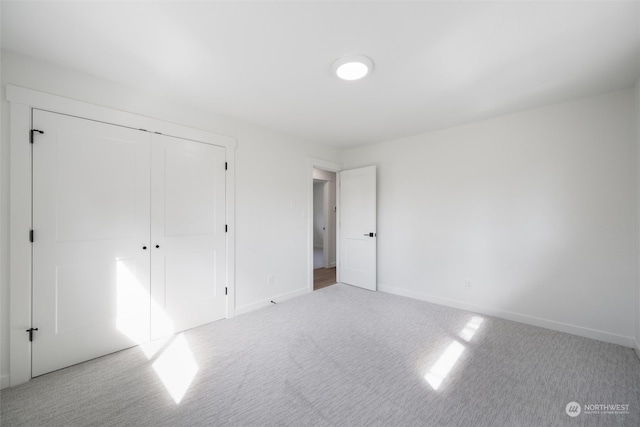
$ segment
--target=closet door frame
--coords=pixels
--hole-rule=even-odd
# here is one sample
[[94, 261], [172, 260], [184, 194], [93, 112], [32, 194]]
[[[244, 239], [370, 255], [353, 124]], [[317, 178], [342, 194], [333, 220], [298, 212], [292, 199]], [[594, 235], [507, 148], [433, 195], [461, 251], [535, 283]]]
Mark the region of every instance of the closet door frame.
[[[232, 137], [213, 133], [168, 122], [62, 97], [12, 85], [6, 85], [6, 97], [9, 102], [10, 146], [10, 166], [9, 237], [9, 250], [11, 255], [9, 262], [10, 315], [9, 324], [10, 367], [9, 372], [9, 385], [13, 386], [29, 381], [31, 377], [31, 345], [26, 330], [32, 327], [32, 245], [28, 238], [32, 225], [32, 173], [30, 137], [32, 112], [34, 108], [137, 129], [224, 147], [228, 169], [226, 174], [225, 195], [226, 222], [228, 226], [226, 237], [226, 275], [228, 291], [226, 303], [226, 319], [235, 316], [235, 156], [236, 140]], [[37, 133], [33, 139], [37, 144]]]

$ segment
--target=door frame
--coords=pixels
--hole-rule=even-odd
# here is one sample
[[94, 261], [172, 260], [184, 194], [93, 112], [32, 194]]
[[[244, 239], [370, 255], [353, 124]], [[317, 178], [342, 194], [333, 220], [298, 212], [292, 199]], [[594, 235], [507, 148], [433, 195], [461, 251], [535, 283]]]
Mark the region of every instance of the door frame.
[[9, 385], [13, 386], [29, 381], [31, 377], [31, 346], [25, 331], [31, 327], [32, 297], [32, 261], [31, 244], [28, 237], [32, 226], [32, 172], [30, 134], [33, 108], [99, 121], [135, 129], [143, 129], [171, 136], [224, 147], [228, 166], [225, 192], [226, 222], [230, 229], [226, 237], [227, 262], [226, 271], [228, 292], [226, 304], [226, 318], [235, 316], [235, 159], [236, 139], [231, 137], [122, 111], [12, 85], [6, 85], [6, 98], [9, 102], [10, 150], [9, 250], [11, 255], [9, 261], [10, 318], [9, 323]]
[[[307, 177], [308, 193], [307, 203], [308, 221], [308, 258], [307, 262], [308, 282], [308, 292], [313, 292], [314, 278], [313, 269], [314, 271], [313, 254], [314, 249], [313, 244], [313, 172], [314, 168], [336, 173], [336, 205], [339, 212], [339, 172], [343, 170], [342, 164], [315, 158], [309, 158], [308, 163], [308, 173]], [[340, 249], [338, 239], [340, 232], [339, 221], [336, 220], [336, 234], [335, 238], [336, 246], [336, 281], [340, 283], [339, 270], [339, 261]]]

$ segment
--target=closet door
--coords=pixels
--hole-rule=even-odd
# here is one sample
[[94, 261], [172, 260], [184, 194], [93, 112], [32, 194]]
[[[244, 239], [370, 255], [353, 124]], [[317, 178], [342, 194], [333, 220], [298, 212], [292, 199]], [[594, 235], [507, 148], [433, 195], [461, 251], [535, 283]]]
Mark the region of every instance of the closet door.
[[226, 276], [225, 227], [225, 148], [163, 135], [153, 135], [151, 156], [152, 160], [152, 191], [151, 195], [152, 211], [151, 221], [152, 277], [151, 293], [152, 297], [152, 339], [224, 318], [226, 313], [225, 280]]
[[150, 137], [148, 133], [64, 115], [33, 110], [33, 127], [45, 133], [36, 135], [33, 147], [33, 277], [32, 312], [34, 332], [32, 347], [32, 377], [132, 346], [148, 340], [150, 327], [150, 243]]

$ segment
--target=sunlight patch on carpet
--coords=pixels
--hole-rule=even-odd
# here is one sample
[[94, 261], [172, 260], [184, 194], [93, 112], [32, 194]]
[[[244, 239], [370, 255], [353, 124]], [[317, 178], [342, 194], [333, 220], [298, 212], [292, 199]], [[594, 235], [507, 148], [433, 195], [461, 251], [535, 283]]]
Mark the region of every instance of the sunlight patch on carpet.
[[179, 404], [195, 377], [199, 369], [186, 339], [183, 334], [179, 334], [175, 340], [167, 347], [152, 365], [157, 374], [162, 381], [167, 390], [176, 403]]

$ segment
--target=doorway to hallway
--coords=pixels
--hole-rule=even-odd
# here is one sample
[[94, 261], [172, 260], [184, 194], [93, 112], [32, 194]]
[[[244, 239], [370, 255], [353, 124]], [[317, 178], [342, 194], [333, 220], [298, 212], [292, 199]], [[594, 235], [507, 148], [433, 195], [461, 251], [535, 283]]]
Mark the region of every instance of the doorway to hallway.
[[313, 173], [313, 283], [313, 289], [317, 290], [331, 285], [336, 284], [336, 173], [314, 168]]

